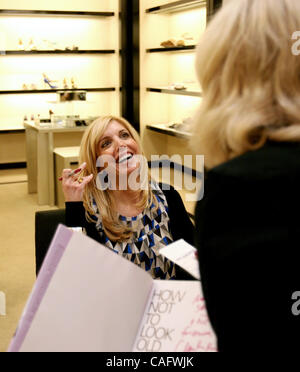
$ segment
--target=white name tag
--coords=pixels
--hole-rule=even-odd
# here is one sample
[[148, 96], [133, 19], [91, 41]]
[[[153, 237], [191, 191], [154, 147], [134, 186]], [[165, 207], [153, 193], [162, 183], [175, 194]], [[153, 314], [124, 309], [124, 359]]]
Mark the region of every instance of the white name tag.
[[5, 316], [6, 314], [6, 298], [4, 293], [2, 292], [0, 292], [0, 316]]

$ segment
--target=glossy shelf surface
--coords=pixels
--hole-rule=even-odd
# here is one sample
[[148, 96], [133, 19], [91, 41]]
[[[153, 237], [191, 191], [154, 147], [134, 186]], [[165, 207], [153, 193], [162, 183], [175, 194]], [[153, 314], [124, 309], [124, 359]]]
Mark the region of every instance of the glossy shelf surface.
[[189, 139], [191, 136], [191, 134], [187, 132], [180, 131], [176, 129], [171, 128], [166, 124], [150, 124], [152, 125], [147, 125], [146, 128], [153, 131], [163, 134], [169, 135], [185, 139]]
[[162, 93], [169, 94], [180, 95], [196, 97], [202, 97], [202, 95], [201, 91], [196, 91], [187, 89], [181, 90], [172, 89], [164, 88], [149, 88], [151, 87], [145, 89], [149, 92]]
[[0, 9], [0, 15], [26, 15], [24, 16], [36, 15], [41, 16], [39, 15], [54, 16], [87, 16], [104, 17], [108, 17], [113, 16], [116, 14], [113, 12], [97, 12], [75, 11], [66, 11], [44, 10], [32, 10], [10, 9]]
[[86, 88], [66, 89], [59, 89], [61, 88], [53, 89], [46, 89], [26, 90], [0, 90], [0, 94], [32, 94], [51, 93], [55, 93], [59, 91], [61, 92], [68, 91], [77, 91], [96, 92], [105, 92], [114, 91], [117, 89], [113, 87], [109, 87], [107, 88]]
[[33, 55], [54, 54], [111, 54], [115, 53], [115, 50], [108, 49], [106, 50], [34, 50], [30, 51], [20, 50], [11, 50], [1, 51], [1, 55], [3, 56], [8, 55]]
[[177, 1], [167, 4], [150, 8], [146, 10], [146, 13], [158, 14], [161, 13], [169, 13], [187, 10], [195, 8], [206, 5], [207, 2], [204, 0], [179, 0], [181, 1]]
[[188, 45], [190, 46], [174, 47], [166, 47], [154, 48], [146, 49], [147, 54], [148, 53], [165, 52], [181, 52], [195, 50], [196, 46], [194, 45]]

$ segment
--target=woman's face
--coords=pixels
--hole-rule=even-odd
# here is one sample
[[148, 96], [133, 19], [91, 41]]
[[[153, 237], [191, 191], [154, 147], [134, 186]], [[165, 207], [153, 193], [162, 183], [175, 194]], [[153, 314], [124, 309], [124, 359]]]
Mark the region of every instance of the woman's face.
[[[124, 174], [129, 174], [140, 166], [136, 155], [139, 155], [140, 153], [138, 145], [132, 137], [130, 133], [122, 124], [117, 121], [113, 120], [108, 126], [102, 136], [99, 143], [98, 152], [98, 156], [103, 156], [104, 162], [107, 164], [110, 171], [115, 170], [117, 175]], [[105, 165], [104, 168], [108, 168]]]

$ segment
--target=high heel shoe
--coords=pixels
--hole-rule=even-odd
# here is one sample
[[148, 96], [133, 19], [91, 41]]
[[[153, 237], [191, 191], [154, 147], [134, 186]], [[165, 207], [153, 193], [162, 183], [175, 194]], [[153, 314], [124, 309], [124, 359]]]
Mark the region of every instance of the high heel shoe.
[[46, 86], [46, 84], [52, 89], [57, 89], [58, 87], [51, 84], [53, 81], [54, 80], [50, 80], [47, 76], [47, 75], [43, 73], [43, 79]]

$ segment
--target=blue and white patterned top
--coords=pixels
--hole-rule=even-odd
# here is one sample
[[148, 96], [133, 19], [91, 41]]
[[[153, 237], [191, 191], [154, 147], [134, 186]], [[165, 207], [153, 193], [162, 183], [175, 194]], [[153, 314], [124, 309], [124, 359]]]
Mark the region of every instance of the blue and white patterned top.
[[96, 228], [101, 236], [104, 245], [111, 249], [116, 253], [121, 255], [125, 258], [136, 264], [151, 274], [154, 279], [175, 279], [175, 267], [174, 263], [161, 256], [159, 250], [174, 241], [173, 240], [169, 227], [168, 205], [165, 195], [159, 187], [157, 183], [152, 182], [152, 189], [158, 203], [157, 211], [153, 202], [150, 208], [146, 208], [142, 213], [134, 217], [129, 217], [119, 216], [120, 220], [134, 231], [132, 236], [129, 240], [121, 242], [114, 242], [108, 239], [103, 229], [102, 219], [94, 202], [94, 206], [97, 220]]

